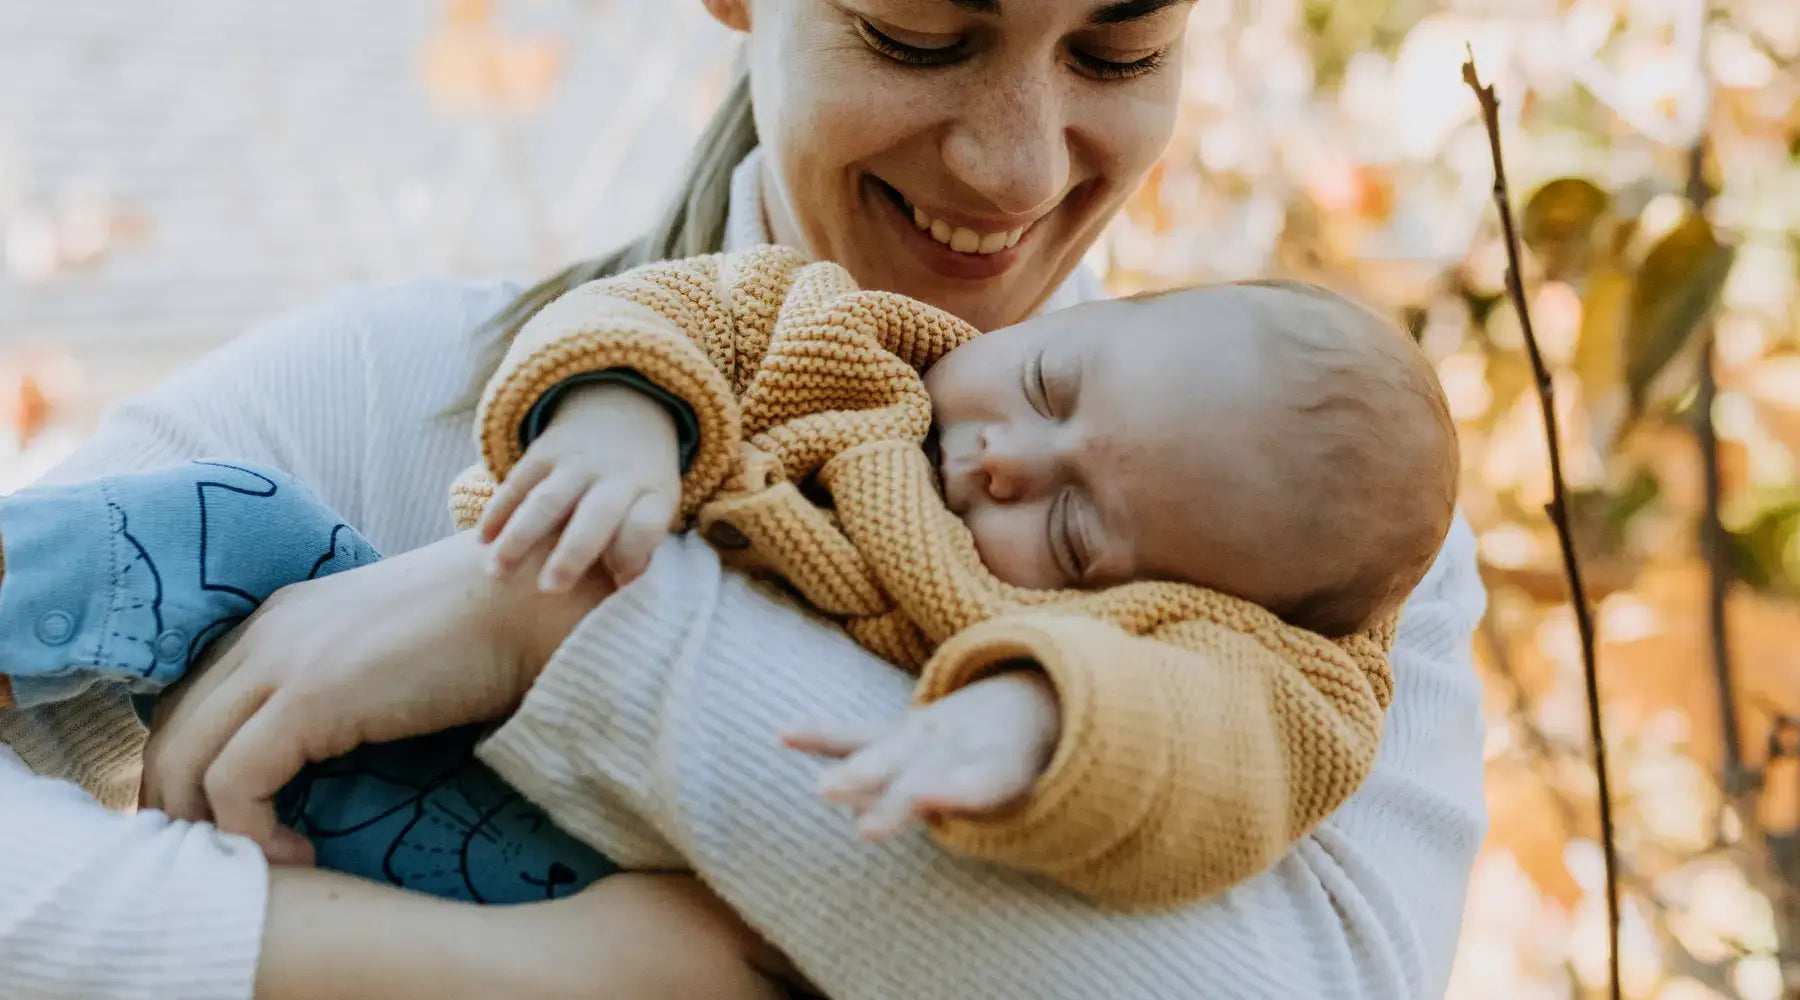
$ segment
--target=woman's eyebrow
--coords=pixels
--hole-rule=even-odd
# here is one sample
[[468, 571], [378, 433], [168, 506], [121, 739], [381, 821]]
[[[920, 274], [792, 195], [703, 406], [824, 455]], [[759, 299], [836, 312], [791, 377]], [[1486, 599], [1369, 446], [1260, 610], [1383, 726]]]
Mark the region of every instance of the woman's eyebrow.
[[1191, 4], [1194, 0], [1116, 0], [1097, 9], [1090, 15], [1089, 22], [1095, 25], [1107, 25], [1125, 23], [1149, 18], [1167, 8]]

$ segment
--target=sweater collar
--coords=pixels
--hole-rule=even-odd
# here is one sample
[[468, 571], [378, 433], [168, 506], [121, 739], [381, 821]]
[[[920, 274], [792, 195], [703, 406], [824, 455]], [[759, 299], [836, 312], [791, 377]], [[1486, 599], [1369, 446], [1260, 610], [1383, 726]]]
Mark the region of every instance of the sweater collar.
[[[732, 175], [723, 250], [731, 254], [772, 242], [761, 198], [760, 178], [761, 156], [759, 148], [751, 151], [735, 169]], [[1053, 311], [1084, 302], [1105, 298], [1107, 294], [1093, 271], [1084, 264], [1077, 267], [1042, 306], [1038, 313]]]

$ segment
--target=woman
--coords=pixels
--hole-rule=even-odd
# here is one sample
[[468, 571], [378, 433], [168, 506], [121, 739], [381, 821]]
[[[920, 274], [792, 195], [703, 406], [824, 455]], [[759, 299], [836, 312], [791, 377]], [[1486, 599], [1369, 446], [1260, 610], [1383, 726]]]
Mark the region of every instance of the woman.
[[[952, 858], [919, 838], [862, 846], [812, 794], [812, 767], [778, 746], [774, 733], [801, 720], [895, 715], [909, 697], [907, 679], [784, 602], [721, 570], [705, 545], [673, 539], [638, 585], [593, 609], [599, 586], [563, 598], [533, 594], [531, 572], [488, 583], [477, 546], [447, 534], [443, 487], [474, 455], [457, 403], [488, 369], [470, 361], [466, 330], [486, 330], [483, 351], [561, 288], [638, 262], [775, 240], [845, 264], [860, 283], [924, 298], [988, 330], [1096, 292], [1077, 262], [1161, 152], [1173, 125], [1187, 3], [1180, 0], [703, 0], [716, 18], [748, 35], [749, 73], [704, 137], [677, 204], [648, 237], [611, 259], [576, 268], [518, 300], [509, 286], [431, 283], [345, 297], [232, 345], [111, 416], [94, 443], [58, 475], [76, 478], [208, 453], [277, 464], [309, 483], [385, 550], [408, 555], [284, 592], [243, 633], [227, 662], [189, 690], [151, 748], [146, 795], [178, 816], [207, 817], [282, 851], [266, 798], [304, 763], [357, 743], [505, 716], [483, 755], [566, 827], [634, 866], [686, 863], [835, 1000], [896, 996], [1433, 996], [1442, 992], [1454, 948], [1467, 871], [1482, 833], [1478, 691], [1467, 642], [1483, 607], [1470, 536], [1461, 525], [1409, 606], [1394, 653], [1398, 686], [1380, 761], [1365, 787], [1276, 869], [1206, 905], [1154, 916], [1109, 916], [1039, 884]], [[132, 772], [58, 718], [7, 718], [0, 731], [40, 768], [114, 793]], [[205, 858], [246, 900], [267, 890], [264, 871], [221, 847]]]

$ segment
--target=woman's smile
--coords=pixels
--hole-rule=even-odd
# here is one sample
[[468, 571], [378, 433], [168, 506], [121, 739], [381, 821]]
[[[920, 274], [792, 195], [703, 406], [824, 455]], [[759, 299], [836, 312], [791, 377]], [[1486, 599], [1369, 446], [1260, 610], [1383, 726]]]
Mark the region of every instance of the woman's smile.
[[901, 245], [935, 273], [943, 277], [961, 280], [983, 280], [1008, 273], [1027, 253], [1030, 240], [1044, 216], [1025, 220], [982, 219], [962, 213], [915, 203], [894, 186], [871, 175], [866, 180], [878, 216], [893, 229]]

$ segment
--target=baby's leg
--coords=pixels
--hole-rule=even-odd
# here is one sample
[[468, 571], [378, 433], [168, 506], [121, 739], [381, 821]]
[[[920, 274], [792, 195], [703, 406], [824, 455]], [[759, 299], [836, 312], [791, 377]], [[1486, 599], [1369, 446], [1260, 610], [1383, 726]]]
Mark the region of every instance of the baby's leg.
[[[5, 560], [0, 585], [0, 647], [8, 651], [3, 668], [17, 703], [24, 707], [65, 699], [105, 680], [147, 697], [184, 677], [208, 647], [281, 587], [372, 563], [380, 556], [359, 534], [297, 481], [275, 470], [222, 463], [196, 462], [81, 484], [27, 489], [0, 501], [0, 538]], [[540, 900], [564, 895], [614, 870], [610, 862], [564, 834], [472, 757], [476, 731], [461, 730], [390, 745], [369, 747], [308, 770], [282, 796], [285, 818], [313, 837], [325, 867], [448, 897], [493, 902]]]
[[618, 870], [610, 860], [560, 830], [543, 811], [517, 793], [475, 758], [474, 750], [483, 733], [480, 727], [464, 727], [420, 738], [362, 747], [338, 759], [307, 768], [276, 800], [281, 821], [310, 838], [321, 866], [442, 897], [485, 903], [517, 903], [563, 898]]
[[29, 488], [0, 501], [0, 544], [4, 544], [4, 577], [0, 595], [0, 641], [8, 651], [5, 667], [14, 700], [21, 708], [66, 699], [103, 680], [120, 683], [138, 695], [157, 692], [182, 677], [207, 647], [283, 586], [375, 561], [376, 551], [307, 489], [280, 472], [241, 465], [195, 461], [151, 472], [110, 477], [82, 484]]

